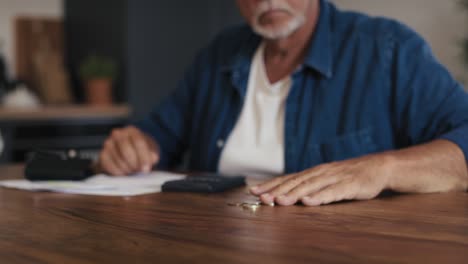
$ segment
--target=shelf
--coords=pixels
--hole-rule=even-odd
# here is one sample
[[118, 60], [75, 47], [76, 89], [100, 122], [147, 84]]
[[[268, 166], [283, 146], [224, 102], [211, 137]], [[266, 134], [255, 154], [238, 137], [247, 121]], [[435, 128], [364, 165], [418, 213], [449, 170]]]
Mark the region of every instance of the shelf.
[[36, 121], [70, 120], [83, 119], [105, 119], [109, 118], [113, 119], [118, 118], [128, 118], [131, 113], [131, 108], [127, 105], [99, 106], [73, 105], [67, 106], [48, 106], [35, 109], [14, 109], [0, 108], [0, 122]]

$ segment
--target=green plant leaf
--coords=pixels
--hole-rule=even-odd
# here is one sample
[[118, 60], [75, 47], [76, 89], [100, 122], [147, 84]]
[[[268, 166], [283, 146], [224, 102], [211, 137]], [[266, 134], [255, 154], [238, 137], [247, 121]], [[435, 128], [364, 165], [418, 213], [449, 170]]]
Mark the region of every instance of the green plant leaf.
[[117, 71], [117, 67], [115, 62], [110, 58], [105, 57], [96, 55], [90, 55], [80, 64], [79, 73], [80, 77], [84, 80], [97, 79], [104, 78], [114, 80], [116, 77]]

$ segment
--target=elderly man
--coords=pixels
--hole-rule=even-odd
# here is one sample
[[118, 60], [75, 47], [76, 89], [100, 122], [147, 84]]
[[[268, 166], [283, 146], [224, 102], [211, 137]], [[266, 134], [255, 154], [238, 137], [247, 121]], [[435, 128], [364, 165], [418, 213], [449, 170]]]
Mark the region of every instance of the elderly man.
[[103, 169], [114, 175], [149, 171], [153, 165], [166, 169], [179, 163], [186, 151], [190, 151], [189, 169], [197, 171], [217, 171], [224, 174], [243, 174], [265, 178], [265, 183], [251, 188], [252, 193], [268, 204], [291, 205], [301, 202], [309, 207], [344, 200], [372, 199], [385, 189], [409, 193], [464, 191], [468, 189], [468, 96], [442, 65], [437, 62], [424, 40], [410, 29], [394, 21], [341, 11], [325, 0], [237, 0], [240, 11], [250, 25], [232, 28], [222, 33], [206, 48], [202, 50], [183, 78], [177, 90], [151, 113], [146, 119], [133, 126], [115, 130], [106, 142], [100, 156], [100, 164]]

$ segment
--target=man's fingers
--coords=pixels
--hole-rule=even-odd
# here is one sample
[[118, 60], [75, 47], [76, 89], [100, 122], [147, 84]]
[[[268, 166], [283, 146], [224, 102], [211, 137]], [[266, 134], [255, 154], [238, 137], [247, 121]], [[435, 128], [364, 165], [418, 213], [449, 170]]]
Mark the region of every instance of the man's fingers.
[[325, 175], [327, 174], [321, 176], [310, 178], [302, 182], [296, 186], [287, 193], [284, 193], [276, 198], [276, 202], [281, 205], [292, 205], [296, 203], [303, 197], [314, 193], [328, 186], [336, 183], [339, 181], [339, 177], [336, 175]]
[[278, 177], [250, 188], [250, 192], [255, 195], [261, 195], [269, 191], [280, 184], [287, 180], [295, 175], [296, 174], [291, 174], [291, 175], [280, 177]]
[[134, 127], [128, 127], [127, 130], [128, 130], [131, 141], [136, 152], [139, 164], [139, 170], [145, 172], [149, 172], [152, 168], [159, 160], [159, 147], [153, 139], [138, 129]]
[[136, 172], [140, 170], [139, 166], [138, 155], [136, 150], [131, 142], [130, 137], [127, 135], [123, 135], [118, 137], [117, 137], [115, 141], [119, 154], [119, 155], [124, 162], [129, 166], [132, 171], [132, 172]]
[[123, 174], [127, 175], [133, 173], [144, 171], [149, 172], [154, 165], [159, 161], [159, 147], [155, 141], [150, 137], [135, 127], [131, 126], [113, 130], [110, 136], [106, 141], [101, 152], [98, 164], [103, 170], [114, 175], [119, 174]]
[[151, 150], [150, 154], [150, 158], [153, 166], [159, 162], [160, 158], [160, 151], [159, 146], [151, 137], [147, 136], [145, 136], [145, 139]]
[[110, 155], [106, 154], [101, 154], [99, 161], [101, 168], [101, 169], [110, 174], [115, 176], [120, 175], [124, 174], [123, 173], [120, 168], [118, 168], [116, 164], [112, 159]]
[[[325, 171], [323, 170], [323, 166], [319, 166], [309, 170], [299, 173], [294, 176], [289, 178], [285, 181], [268, 192], [272, 196], [276, 199], [277, 197], [288, 198], [284, 196], [294, 189], [316, 181], [313, 181], [313, 179], [324, 175]], [[292, 205], [298, 201], [291, 201]], [[326, 177], [332, 177], [337, 178], [331, 175]], [[288, 204], [290, 202], [285, 202]], [[282, 202], [279, 203], [282, 204]]]
[[307, 174], [298, 174], [287, 179], [267, 192], [273, 197], [277, 197], [284, 194], [289, 192], [292, 189], [299, 185], [309, 177], [311, 177]]
[[105, 141], [104, 145], [104, 149], [102, 153], [103, 156], [108, 156], [107, 158], [108, 162], [112, 162], [114, 166], [118, 168], [121, 174], [127, 174], [131, 172], [132, 171], [130, 167], [121, 157], [115, 142], [111, 139], [109, 139]]
[[138, 162], [137, 168], [141, 171], [145, 172], [146, 173], [150, 172], [151, 168], [153, 164], [150, 147], [145, 139], [142, 135], [139, 135], [131, 134], [130, 137], [131, 142], [134, 149], [135, 149], [135, 153], [137, 157], [137, 164]]
[[344, 200], [350, 200], [354, 199], [358, 191], [354, 184], [346, 181], [333, 185], [331, 185], [319, 191], [303, 197], [301, 200], [304, 205], [309, 206], [317, 206], [327, 204]]

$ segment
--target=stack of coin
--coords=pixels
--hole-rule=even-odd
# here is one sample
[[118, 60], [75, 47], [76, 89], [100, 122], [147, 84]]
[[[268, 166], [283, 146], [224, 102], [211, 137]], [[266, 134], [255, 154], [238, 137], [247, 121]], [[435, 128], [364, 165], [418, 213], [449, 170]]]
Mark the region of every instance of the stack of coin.
[[[263, 204], [259, 201], [246, 201], [248, 202], [234, 203], [228, 203], [228, 205], [233, 206], [241, 207], [243, 209], [248, 210], [254, 212], [258, 210], [258, 208]], [[274, 203], [270, 204], [268, 205], [270, 206], [274, 206]]]

